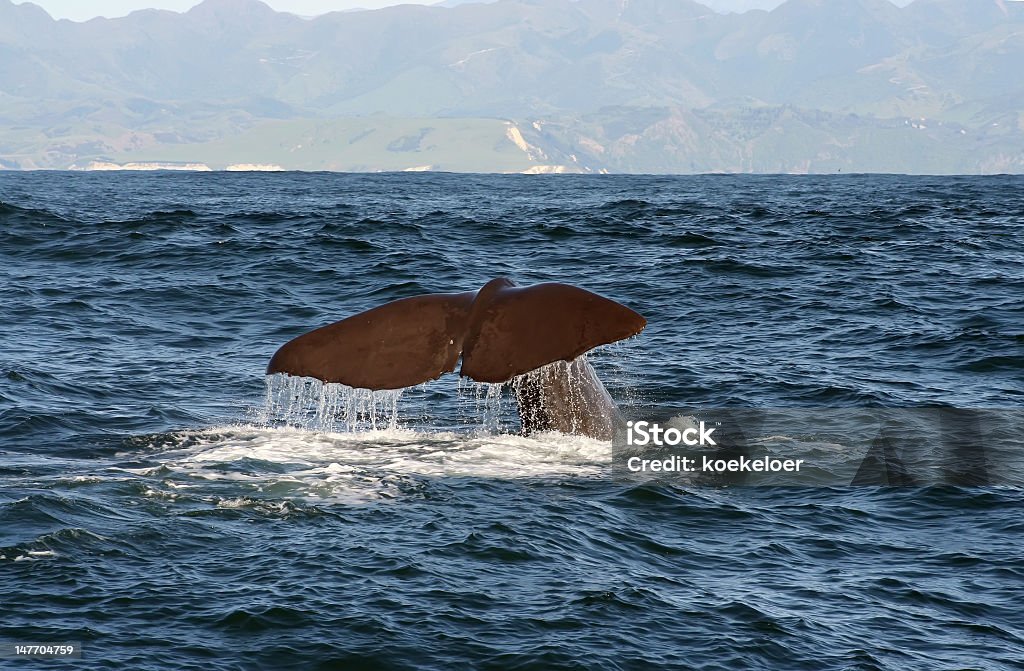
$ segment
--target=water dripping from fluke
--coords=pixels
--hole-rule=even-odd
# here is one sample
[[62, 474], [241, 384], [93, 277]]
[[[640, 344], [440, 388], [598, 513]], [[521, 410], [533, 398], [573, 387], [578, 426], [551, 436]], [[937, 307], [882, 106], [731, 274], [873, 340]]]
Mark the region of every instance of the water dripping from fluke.
[[[564, 433], [593, 435], [601, 432], [594, 426], [614, 423], [618, 415], [613, 402], [596, 378], [585, 354], [569, 362], [557, 361], [501, 383], [483, 383], [460, 377], [457, 386], [457, 422], [472, 433], [511, 434], [557, 431]], [[256, 412], [255, 423], [261, 426], [280, 426], [325, 433], [354, 433], [404, 428], [410, 417], [414, 424], [433, 415], [420, 407], [413, 387], [393, 390], [374, 390], [350, 387], [339, 383], [328, 383], [309, 377], [274, 374], [265, 377], [266, 391], [263, 407]], [[407, 416], [403, 422], [399, 403], [404, 395]]]
[[318, 432], [337, 433], [350, 433], [383, 430], [393, 430], [398, 428], [398, 402], [405, 390], [374, 390], [355, 388], [337, 383], [325, 383], [314, 378], [274, 374], [265, 377], [266, 390], [264, 405], [256, 423], [266, 426], [280, 425]]

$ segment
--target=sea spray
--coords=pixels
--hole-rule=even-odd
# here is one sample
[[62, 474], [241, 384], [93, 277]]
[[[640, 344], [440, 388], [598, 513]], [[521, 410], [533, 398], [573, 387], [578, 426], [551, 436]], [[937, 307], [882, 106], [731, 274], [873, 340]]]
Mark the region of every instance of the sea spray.
[[477, 427], [480, 432], [493, 433], [508, 433], [514, 430], [511, 426], [514, 422], [515, 410], [504, 391], [508, 383], [483, 383], [460, 377], [458, 384], [459, 414], [460, 420]]
[[513, 395], [517, 399], [523, 428], [528, 431], [557, 431], [569, 434], [580, 434], [606, 439], [610, 438], [619, 414], [615, 404], [584, 354], [571, 361], [556, 361], [515, 378], [510, 383]]
[[549, 383], [555, 377], [564, 378], [564, 383], [559, 387], [567, 392], [562, 404], [580, 413], [586, 409], [584, 394], [572, 372], [579, 367], [590, 367], [585, 354], [570, 362], [556, 361], [501, 383], [482, 383], [460, 377], [458, 389], [460, 402], [460, 418], [479, 427], [480, 431], [490, 433], [516, 433], [521, 431], [521, 408], [517, 407], [516, 399], [520, 397], [520, 391], [530, 385], [541, 385]]
[[329, 432], [352, 432], [398, 428], [398, 402], [404, 390], [374, 390], [354, 388], [339, 383], [326, 383], [313, 378], [282, 375], [271, 375], [266, 377], [266, 389], [264, 407], [256, 423], [265, 425], [280, 424], [309, 430]]
[[[336, 383], [326, 383], [313, 378], [277, 374], [265, 377], [266, 391], [263, 407], [256, 412], [255, 423], [264, 426], [289, 426], [306, 430], [330, 432], [355, 432], [396, 428], [418, 418], [430, 425], [433, 421], [430, 403], [419, 397], [427, 390], [425, 385], [395, 390], [374, 390], [355, 388]], [[574, 420], [586, 413], [595, 412], [580, 385], [579, 369], [592, 370], [585, 354], [570, 362], [557, 361], [502, 383], [481, 383], [459, 376], [457, 386], [458, 424], [471, 427], [482, 433], [497, 434], [520, 432], [520, 417], [516, 399], [524, 388], [530, 385], [552, 386], [560, 391], [559, 406], [570, 412]], [[403, 398], [403, 416], [399, 410], [399, 400]], [[571, 434], [580, 422], [572, 421]]]

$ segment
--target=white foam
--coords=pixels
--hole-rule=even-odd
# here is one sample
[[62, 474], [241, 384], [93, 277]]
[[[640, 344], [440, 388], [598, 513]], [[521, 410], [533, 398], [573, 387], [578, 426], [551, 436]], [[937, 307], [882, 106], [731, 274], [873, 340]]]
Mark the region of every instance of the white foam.
[[[374, 391], [326, 383], [309, 378], [274, 375], [267, 377], [264, 406], [253, 413], [253, 423], [177, 434], [175, 444], [188, 446], [156, 453], [157, 465], [119, 470], [146, 480], [145, 496], [169, 501], [203, 499], [221, 508], [248, 507], [251, 499], [299, 497], [350, 501], [400, 496], [404, 485], [419, 478], [471, 477], [496, 479], [603, 476], [611, 463], [611, 444], [587, 438], [553, 433], [523, 436], [508, 433], [518, 428], [512, 395], [504, 392], [515, 384], [480, 384], [460, 379], [457, 406], [461, 428], [456, 431], [419, 431], [402, 427], [398, 419], [404, 390]], [[416, 403], [415, 393], [407, 401]]]
[[[194, 467], [204, 468], [216, 464], [225, 465], [243, 460], [293, 466], [297, 472], [314, 469], [329, 473], [347, 473], [358, 468], [375, 468], [410, 473], [450, 475], [476, 475], [484, 477], [512, 477], [538, 473], [567, 474], [581, 468], [594, 469], [610, 464], [610, 444], [584, 437], [550, 433], [527, 437], [518, 435], [444, 432], [419, 432], [406, 429], [393, 429], [352, 433], [333, 433], [308, 431], [291, 427], [223, 427], [189, 434], [196, 445], [180, 453], [183, 459], [166, 463], [167, 468]], [[232, 479], [248, 479], [252, 477], [239, 473], [230, 473]]]
[[[16, 562], [27, 561], [38, 561], [53, 558], [59, 556], [55, 551], [49, 550], [27, 550], [22, 554], [13, 556], [11, 559]], [[0, 556], [0, 559], [7, 559], [7, 556]]]
[[[220, 507], [244, 507], [251, 496], [298, 497], [348, 502], [401, 496], [401, 483], [420, 477], [441, 478], [463, 477], [506, 479], [569, 477], [591, 478], [603, 476], [611, 462], [611, 443], [553, 433], [527, 437], [518, 435], [444, 432], [418, 432], [400, 428], [352, 433], [330, 433], [286, 427], [234, 426], [187, 433], [190, 447], [156, 455], [162, 462], [159, 469], [132, 469], [144, 478], [148, 472], [161, 472], [159, 484], [149, 483], [144, 494], [170, 501], [176, 500], [184, 488], [191, 497], [208, 498]], [[209, 487], [230, 485], [234, 494], [226, 495]]]

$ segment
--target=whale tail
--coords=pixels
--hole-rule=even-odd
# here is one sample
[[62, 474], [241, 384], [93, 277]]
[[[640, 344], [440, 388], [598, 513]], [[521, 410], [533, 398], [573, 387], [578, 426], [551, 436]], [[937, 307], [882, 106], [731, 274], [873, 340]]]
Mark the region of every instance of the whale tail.
[[506, 278], [497, 278], [475, 292], [424, 295], [397, 300], [301, 335], [279, 348], [268, 365], [267, 374], [282, 373], [375, 390], [404, 388], [435, 379], [447, 372], [454, 372], [461, 356], [461, 375], [480, 382], [501, 383], [556, 361], [571, 361], [592, 348], [636, 335], [647, 325], [644, 317], [614, 301], [571, 285], [550, 283], [518, 288]]

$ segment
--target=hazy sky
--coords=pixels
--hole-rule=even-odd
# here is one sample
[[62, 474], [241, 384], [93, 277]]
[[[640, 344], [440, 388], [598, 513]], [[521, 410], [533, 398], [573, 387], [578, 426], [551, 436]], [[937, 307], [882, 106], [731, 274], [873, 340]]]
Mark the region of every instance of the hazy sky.
[[[83, 21], [98, 16], [114, 17], [123, 16], [137, 9], [154, 8], [185, 11], [201, 2], [199, 0], [30, 0], [35, 4], [42, 7], [55, 18], [66, 18], [78, 21]], [[438, 0], [262, 0], [268, 5], [279, 11], [287, 11], [302, 15], [317, 15], [332, 11], [359, 8], [366, 8], [370, 9], [399, 4], [432, 4]]]
[[[116, 17], [126, 15], [132, 11], [145, 8], [157, 8], [178, 11], [186, 11], [201, 2], [201, 0], [30, 0], [35, 4], [45, 8], [54, 18], [66, 18], [77, 21], [83, 21], [97, 16]], [[440, 0], [262, 0], [277, 11], [286, 11], [305, 16], [312, 16], [334, 11], [359, 8], [374, 9], [397, 4], [418, 4], [425, 5], [434, 4]], [[908, 4], [911, 0], [890, 0], [900, 6]], [[25, 0], [14, 0], [19, 3]]]

